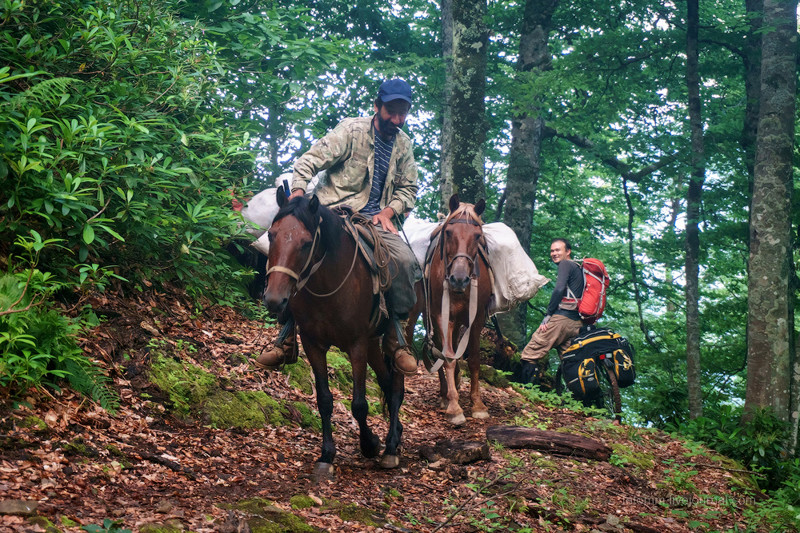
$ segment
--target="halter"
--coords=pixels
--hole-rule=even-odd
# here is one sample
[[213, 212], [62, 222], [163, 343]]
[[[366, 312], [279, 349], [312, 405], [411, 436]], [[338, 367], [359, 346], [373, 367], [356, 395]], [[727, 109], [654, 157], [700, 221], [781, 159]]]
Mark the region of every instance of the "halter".
[[[480, 274], [480, 265], [477, 259], [479, 255], [482, 255], [482, 248], [479, 244], [476, 254], [471, 257], [463, 253], [457, 253], [448, 262], [445, 250], [445, 234], [443, 230], [440, 245], [440, 257], [445, 266], [445, 280], [449, 277], [449, 273], [456, 259], [463, 258], [467, 260], [471, 267], [472, 273], [470, 276], [470, 280], [476, 279]], [[470, 224], [479, 227], [482, 225], [477, 221], [471, 217], [467, 219], [458, 218], [445, 221], [444, 225], [461, 223], [462, 224]]]
[[[444, 227], [450, 224], [469, 224], [479, 227], [483, 224], [466, 208], [461, 208], [450, 215], [441, 226], [439, 248], [440, 246], [440, 258], [445, 266], [440, 322], [440, 326], [442, 333], [442, 345], [444, 353], [438, 352], [436, 361], [429, 372], [434, 373], [441, 367], [445, 359], [455, 361], [462, 357], [465, 352], [469, 342], [469, 333], [472, 328], [477, 313], [478, 281], [480, 274], [480, 262], [477, 260], [479, 256], [489, 264], [483, 244], [479, 242], [477, 251], [473, 257], [459, 252], [448, 261], [445, 250], [445, 236]], [[472, 270], [470, 277], [470, 293], [468, 313], [469, 317], [468, 326], [463, 332], [455, 352], [452, 348], [449, 333], [450, 295], [448, 278], [450, 269], [455, 260], [463, 257], [471, 264]], [[428, 327], [428, 341], [433, 348], [433, 342], [431, 336], [432, 328]], [[426, 295], [430, 294], [430, 284], [426, 281]], [[468, 218], [454, 218], [462, 214], [466, 214]], [[426, 297], [426, 305], [430, 306], [430, 297]], [[427, 317], [431, 317], [429, 308]], [[491, 277], [491, 269], [489, 271]]]
[[304, 289], [312, 295], [316, 297], [327, 297], [331, 296], [340, 290], [347, 280], [352, 272], [355, 265], [358, 254], [358, 247], [356, 246], [353, 259], [348, 272], [344, 277], [342, 281], [334, 290], [324, 294], [319, 294], [305, 286], [313, 275], [320, 267], [327, 256], [327, 252], [324, 253], [319, 261], [313, 264], [309, 270], [307, 275], [301, 279], [301, 275], [309, 266], [314, 256], [321, 233], [322, 216], [320, 217], [314, 235], [310, 252], [305, 264], [300, 270], [299, 274], [288, 268], [278, 265], [272, 267], [267, 270], [266, 277], [273, 271], [284, 273], [296, 281], [295, 294]]

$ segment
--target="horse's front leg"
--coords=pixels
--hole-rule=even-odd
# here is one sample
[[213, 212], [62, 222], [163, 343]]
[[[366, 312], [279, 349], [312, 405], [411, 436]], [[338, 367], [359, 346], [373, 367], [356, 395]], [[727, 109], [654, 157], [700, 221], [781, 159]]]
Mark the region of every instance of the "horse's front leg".
[[327, 351], [330, 346], [324, 346], [311, 342], [305, 338], [302, 338], [307, 357], [311, 365], [315, 380], [318, 411], [321, 417], [323, 438], [321, 454], [316, 464], [314, 473], [317, 478], [329, 477], [333, 472], [333, 463], [336, 453], [335, 445], [332, 435], [332, 427], [331, 420], [333, 409], [333, 397], [329, 387], [327, 371]]
[[443, 368], [446, 382], [446, 401], [445, 418], [452, 424], [458, 426], [462, 425], [467, 421], [459, 404], [459, 400], [456, 373], [459, 372], [458, 360], [451, 360], [449, 359], [445, 361]]
[[386, 439], [386, 446], [380, 464], [383, 468], [396, 468], [399, 464], [399, 458], [400, 454], [399, 449], [402, 439], [403, 426], [400, 421], [399, 416], [400, 409], [404, 399], [404, 381], [405, 377], [403, 373], [399, 371], [389, 370], [392, 382], [391, 391], [388, 397], [389, 425], [389, 429]]
[[399, 447], [401, 443], [403, 427], [399, 419], [399, 413], [404, 397], [404, 376], [402, 372], [394, 371], [391, 365], [389, 356], [385, 355], [381, 349], [379, 341], [370, 342], [369, 349], [369, 364], [373, 369], [383, 393], [388, 410], [389, 418], [389, 427], [386, 439], [384, 453], [380, 461], [380, 466], [384, 468], [396, 468], [399, 464]]
[[351, 361], [353, 382], [352, 413], [359, 426], [360, 434], [360, 448], [363, 455], [369, 458], [377, 456], [380, 450], [380, 441], [368, 426], [367, 419], [369, 406], [366, 397], [366, 382], [368, 347], [369, 339], [365, 337], [355, 342], [348, 351]]
[[480, 391], [480, 327], [477, 325], [485, 323], [485, 317], [481, 321], [476, 320], [470, 332], [470, 338], [468, 350], [469, 356], [467, 361], [470, 373], [470, 396], [472, 404], [472, 418], [481, 419], [489, 418], [488, 409], [482, 401]]

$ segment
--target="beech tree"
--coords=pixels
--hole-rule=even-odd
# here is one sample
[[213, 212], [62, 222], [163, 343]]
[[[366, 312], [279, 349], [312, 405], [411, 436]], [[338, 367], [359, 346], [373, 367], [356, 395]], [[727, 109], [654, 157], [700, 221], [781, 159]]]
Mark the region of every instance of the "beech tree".
[[702, 114], [701, 110], [699, 60], [699, 0], [687, 0], [686, 75], [691, 141], [691, 157], [690, 174], [686, 198], [686, 256], [685, 263], [686, 285], [686, 334], [687, 374], [689, 413], [692, 418], [700, 417], [703, 413], [701, 382], [699, 305], [699, 269], [700, 235], [699, 225], [703, 183], [705, 179], [705, 161]]
[[756, 145], [750, 235], [748, 299], [747, 385], [745, 401], [745, 415], [751, 418], [758, 408], [770, 408], [779, 419], [793, 423], [791, 442], [794, 448], [797, 437], [797, 411], [792, 412], [791, 384], [793, 374], [799, 373], [794, 362], [793, 344], [794, 330], [790, 279], [792, 246], [791, 227], [796, 85], [797, 1], [764, 0], [764, 9], [761, 68], [761, 100]]
[[452, 65], [448, 70], [448, 99], [445, 104], [448, 108], [450, 130], [443, 131], [443, 137], [450, 137], [445, 143], [450, 153], [445, 162], [450, 166], [442, 175], [452, 176], [453, 184], [452, 190], [458, 193], [463, 201], [473, 203], [486, 196], [484, 179], [485, 167], [484, 163], [486, 135], [485, 98], [488, 31], [485, 22], [486, 0], [451, 0], [446, 4], [452, 11], [452, 26], [447, 30], [453, 33], [445, 39], [452, 41]]

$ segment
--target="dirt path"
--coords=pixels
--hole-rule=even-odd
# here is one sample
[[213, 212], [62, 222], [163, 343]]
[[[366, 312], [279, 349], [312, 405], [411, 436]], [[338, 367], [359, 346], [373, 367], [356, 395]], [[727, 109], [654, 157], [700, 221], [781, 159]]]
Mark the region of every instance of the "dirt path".
[[[256, 372], [247, 359], [277, 333], [222, 307], [194, 313], [187, 303], [168, 295], [150, 294], [131, 299], [97, 297], [92, 306], [109, 319], [83, 342], [88, 353], [112, 370], [122, 403], [114, 417], [69, 391], [57, 396], [31, 395], [28, 406], [3, 410], [0, 428], [0, 531], [83, 531], [80, 527], [118, 519], [120, 528], [135, 531], [437, 531], [667, 531], [747, 529], [742, 514], [753, 497], [732, 490], [748, 482], [730, 463], [701, 448], [689, 446], [659, 432], [620, 427], [566, 410], [535, 405], [512, 388], [486, 388], [485, 399], [491, 419], [471, 420], [458, 429], [447, 426], [438, 408], [436, 378], [423, 372], [407, 380], [406, 398], [402, 411], [404, 445], [400, 468], [387, 472], [359, 454], [356, 426], [346, 406], [347, 397], [336, 389], [334, 418], [337, 453], [335, 478], [317, 484], [310, 474], [321, 443], [319, 432], [296, 425], [269, 425], [256, 429], [214, 429], [205, 421], [181, 420], [168, 410], [165, 395], [146, 380], [147, 369], [157, 351], [182, 354], [181, 364], [194, 364], [222, 378], [222, 388], [228, 391], [261, 391], [279, 401], [307, 403], [315, 411], [314, 397], [290, 385], [288, 374]], [[589, 461], [526, 450], [507, 450], [492, 446], [492, 459], [465, 465], [426, 461], [419, 450], [443, 440], [485, 441], [486, 427], [498, 424], [517, 424], [578, 434], [599, 440], [616, 450], [610, 462]], [[8, 502], [27, 502], [36, 509], [30, 514], [6, 514]], [[387, 425], [380, 415], [369, 418], [381, 438]], [[467, 385], [461, 384], [462, 406], [468, 406]], [[303, 416], [290, 410], [290, 419]]]

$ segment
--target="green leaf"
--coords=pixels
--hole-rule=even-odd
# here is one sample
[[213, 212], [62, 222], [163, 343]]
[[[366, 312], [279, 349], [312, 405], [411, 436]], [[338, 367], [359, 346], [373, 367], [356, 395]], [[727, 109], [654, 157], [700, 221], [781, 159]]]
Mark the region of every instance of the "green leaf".
[[87, 224], [84, 227], [82, 236], [83, 240], [87, 245], [92, 243], [95, 238], [95, 234], [94, 230], [91, 225]]

